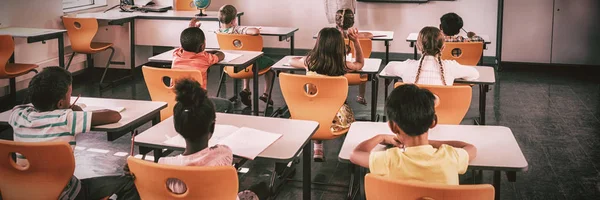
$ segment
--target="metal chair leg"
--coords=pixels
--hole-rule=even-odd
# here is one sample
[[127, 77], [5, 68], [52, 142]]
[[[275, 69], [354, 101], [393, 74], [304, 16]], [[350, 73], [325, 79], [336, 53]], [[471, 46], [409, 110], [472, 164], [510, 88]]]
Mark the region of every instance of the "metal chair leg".
[[108, 60], [103, 74], [100, 81], [100, 87], [102, 87], [102, 84], [109, 67], [113, 56], [115, 51], [116, 50], [112, 47], [107, 48], [111, 50], [111, 53]]
[[72, 56], [70, 57], [67, 65], [65, 69], [68, 71], [68, 70], [70, 66], [70, 64], [71, 64], [73, 59], [76, 54], [76, 52], [74, 52], [70, 55]]
[[[270, 102], [272, 98], [271, 94], [272, 96], [272, 91], [274, 87], [274, 81], [276, 77], [276, 73], [275, 72], [271, 70], [271, 71], [267, 72], [269, 73], [273, 73], [273, 79], [271, 81], [271, 87], [268, 94], [267, 104], [265, 110], [264, 116], [266, 117], [267, 115], [267, 110], [269, 107], [269, 102]], [[271, 104], [271, 107], [274, 107], [274, 102], [272, 106]]]
[[218, 87], [216, 95], [218, 97], [220, 93], [222, 85], [223, 85], [223, 82], [225, 78], [225, 72], [222, 68], [221, 70], [221, 74]]

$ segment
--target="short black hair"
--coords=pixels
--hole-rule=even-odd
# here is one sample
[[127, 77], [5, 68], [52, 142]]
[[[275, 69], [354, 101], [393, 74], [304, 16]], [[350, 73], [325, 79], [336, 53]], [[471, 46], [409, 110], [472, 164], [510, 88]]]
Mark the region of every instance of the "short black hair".
[[71, 73], [64, 69], [56, 66], [54, 66], [45, 68], [39, 73], [34, 76], [29, 83], [28, 88], [29, 99], [34, 106], [36, 110], [41, 111], [51, 111], [55, 109], [58, 102], [65, 97], [72, 83], [72, 78]]
[[444, 34], [448, 36], [453, 36], [458, 34], [462, 28], [463, 26], [463, 21], [461, 17], [455, 13], [447, 13], [440, 18], [440, 22], [441, 22], [440, 26]]
[[181, 34], [180, 39], [181, 46], [185, 51], [198, 53], [204, 50], [200, 47], [205, 43], [205, 35], [203, 31], [199, 28], [195, 27], [189, 27], [184, 30]]
[[413, 84], [403, 84], [393, 90], [387, 100], [385, 107], [386, 113], [390, 121], [396, 123], [403, 132], [410, 136], [417, 136], [427, 132], [429, 128], [433, 123], [436, 118], [434, 104], [435, 96], [429, 90], [420, 88]]
[[206, 90], [203, 89], [197, 81], [190, 78], [183, 78], [175, 81], [176, 103], [173, 109], [174, 125], [176, 131], [185, 139], [194, 141], [203, 137], [210, 133], [214, 132], [214, 128], [216, 115], [213, 103], [208, 99]]

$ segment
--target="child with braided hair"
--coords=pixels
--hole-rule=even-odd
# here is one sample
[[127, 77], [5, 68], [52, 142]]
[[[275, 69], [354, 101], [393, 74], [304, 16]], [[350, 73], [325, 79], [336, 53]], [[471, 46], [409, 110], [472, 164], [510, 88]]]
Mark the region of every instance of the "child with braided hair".
[[438, 28], [432, 27], [425, 27], [420, 32], [417, 41], [417, 47], [422, 55], [419, 61], [413, 60], [408, 60], [401, 62], [401, 66], [387, 67], [385, 72], [390, 75], [395, 75], [401, 77], [404, 83], [411, 83], [429, 85], [437, 85], [452, 86], [455, 79], [473, 80], [479, 78], [479, 73], [474, 67], [461, 65], [455, 61], [451, 60], [441, 60], [441, 53], [444, 48], [444, 37], [442, 33]]

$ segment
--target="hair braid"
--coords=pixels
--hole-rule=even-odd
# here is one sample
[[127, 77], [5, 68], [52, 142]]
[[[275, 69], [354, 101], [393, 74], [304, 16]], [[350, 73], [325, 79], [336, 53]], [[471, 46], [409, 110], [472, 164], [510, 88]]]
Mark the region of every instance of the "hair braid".
[[422, 66], [423, 60], [424, 62], [424, 58], [425, 56], [423, 55], [420, 60], [418, 69], [417, 70], [416, 77], [414, 83], [417, 84], [419, 80]]
[[443, 85], [445, 86], [447, 85], [445, 80], [445, 76], [444, 69], [441, 59], [441, 54], [438, 54], [437, 56], [438, 62], [440, 66], [440, 72]]

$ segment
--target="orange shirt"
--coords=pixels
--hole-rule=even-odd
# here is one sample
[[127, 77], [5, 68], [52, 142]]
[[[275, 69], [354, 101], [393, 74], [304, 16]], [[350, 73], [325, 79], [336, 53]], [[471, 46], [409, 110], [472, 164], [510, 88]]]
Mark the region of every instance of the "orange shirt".
[[214, 54], [209, 53], [205, 51], [198, 53], [190, 52], [186, 51], [181, 48], [177, 48], [173, 54], [173, 58], [172, 67], [173, 69], [194, 70], [198, 70], [202, 73], [202, 78], [201, 87], [207, 90], [207, 71], [209, 67], [219, 62], [219, 58]]

